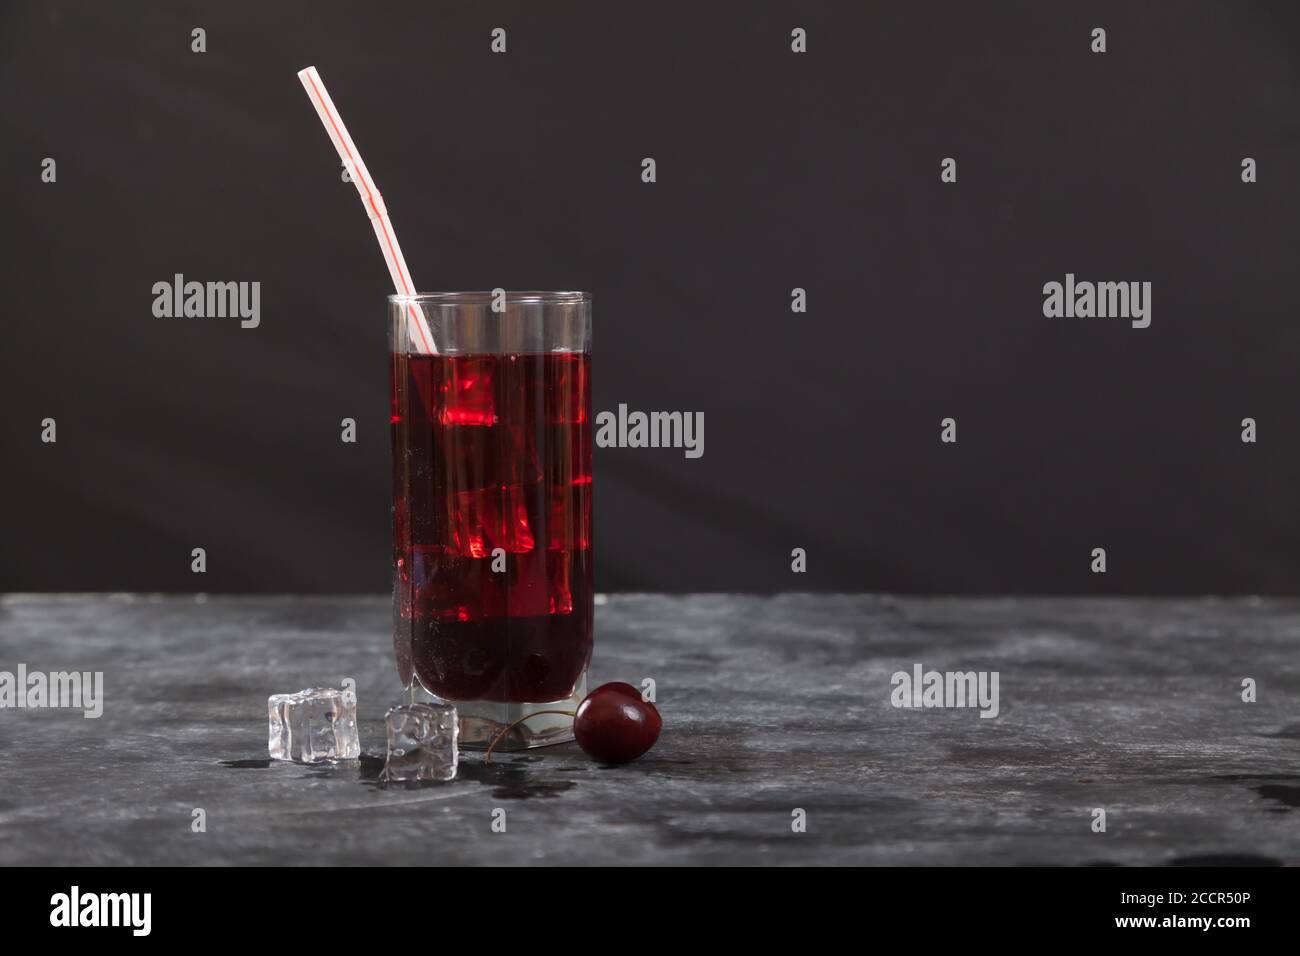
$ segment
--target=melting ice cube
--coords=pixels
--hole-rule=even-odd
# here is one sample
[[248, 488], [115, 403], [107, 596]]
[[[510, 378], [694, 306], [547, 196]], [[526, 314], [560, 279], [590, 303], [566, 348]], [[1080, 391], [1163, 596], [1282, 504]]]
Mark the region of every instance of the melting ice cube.
[[458, 755], [458, 715], [455, 706], [424, 703], [395, 705], [387, 713], [387, 759], [384, 779], [394, 781], [451, 780], [456, 776]]
[[355, 759], [361, 755], [356, 720], [356, 699], [353, 691], [328, 688], [309, 688], [296, 693], [271, 695], [268, 699], [269, 732], [268, 747], [270, 758], [308, 763], [330, 760]]

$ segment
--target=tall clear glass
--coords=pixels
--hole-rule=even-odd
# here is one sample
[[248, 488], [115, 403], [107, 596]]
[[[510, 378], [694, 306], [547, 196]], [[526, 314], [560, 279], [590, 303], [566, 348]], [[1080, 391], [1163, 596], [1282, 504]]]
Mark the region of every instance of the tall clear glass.
[[[506, 726], [540, 710], [574, 710], [586, 692], [586, 673], [592, 650], [594, 607], [592, 531], [591, 295], [583, 292], [458, 292], [389, 297], [392, 421], [394, 584], [394, 642], [399, 675], [405, 687], [419, 686], [439, 700], [458, 706], [461, 746], [484, 748]], [[572, 740], [572, 718], [552, 714], [535, 717], [515, 727], [497, 747], [520, 749]], [[412, 303], [423, 310], [438, 353], [422, 352], [407, 313]]]

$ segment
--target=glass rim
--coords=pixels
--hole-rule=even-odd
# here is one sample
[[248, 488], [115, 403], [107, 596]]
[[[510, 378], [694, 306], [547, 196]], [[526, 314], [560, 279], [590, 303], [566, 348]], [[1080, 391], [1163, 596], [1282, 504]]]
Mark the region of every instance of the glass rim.
[[[419, 304], [426, 305], [475, 305], [490, 304], [497, 292], [490, 291], [459, 291], [406, 294], [391, 294], [386, 297], [390, 304], [399, 305]], [[592, 293], [585, 291], [546, 291], [532, 290], [515, 292], [503, 290], [507, 304], [571, 305], [588, 304], [592, 301]]]

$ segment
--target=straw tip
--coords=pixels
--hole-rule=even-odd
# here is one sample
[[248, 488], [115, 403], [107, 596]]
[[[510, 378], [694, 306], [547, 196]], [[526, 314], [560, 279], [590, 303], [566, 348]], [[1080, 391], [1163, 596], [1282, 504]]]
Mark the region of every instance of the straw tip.
[[310, 76], [314, 76], [316, 73], [316, 69], [313, 64], [297, 72], [298, 79], [304, 79]]

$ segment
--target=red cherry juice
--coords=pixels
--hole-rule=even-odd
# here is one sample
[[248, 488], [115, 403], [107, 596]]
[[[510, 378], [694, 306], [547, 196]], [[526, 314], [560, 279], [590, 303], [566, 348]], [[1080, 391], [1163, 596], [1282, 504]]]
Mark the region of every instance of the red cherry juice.
[[593, 638], [592, 485], [592, 427], [589, 353], [549, 352], [516, 354], [393, 354], [391, 367], [395, 608], [398, 622], [395, 640], [400, 677], [407, 683], [413, 671], [429, 692], [451, 701], [549, 702], [569, 697], [590, 659]]

